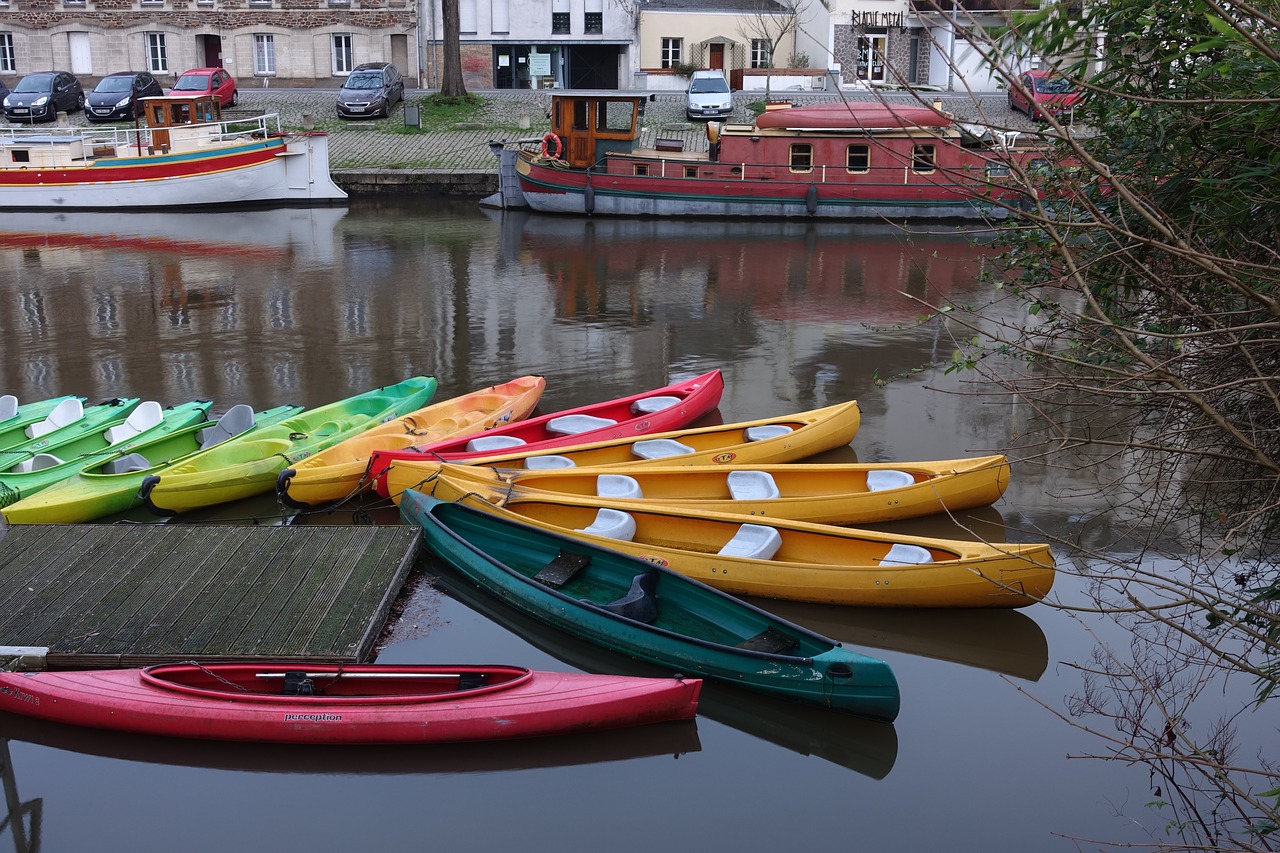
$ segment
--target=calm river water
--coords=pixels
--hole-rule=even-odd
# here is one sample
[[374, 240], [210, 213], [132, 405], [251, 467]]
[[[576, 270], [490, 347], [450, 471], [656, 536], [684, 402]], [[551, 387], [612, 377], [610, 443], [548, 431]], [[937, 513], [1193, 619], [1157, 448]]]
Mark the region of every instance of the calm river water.
[[[947, 335], [912, 299], [977, 299], [984, 252], [953, 234], [913, 235], [868, 226], [581, 221], [484, 212], [471, 202], [362, 202], [343, 209], [209, 214], [0, 214], [0, 387], [25, 401], [66, 393], [179, 401], [318, 405], [417, 373], [440, 377], [438, 400], [527, 373], [547, 377], [542, 412], [612, 398], [720, 367], [727, 383], [718, 417], [730, 422], [859, 400], [864, 423], [852, 446], [826, 458], [848, 461], [939, 459], [998, 451], [1029, 416], [1015, 404], [963, 395], [961, 379], [922, 373], [881, 386], [877, 381], [951, 355]], [[894, 726], [881, 725], [709, 686], [697, 722], [549, 741], [429, 749], [300, 749], [179, 742], [68, 731], [0, 717], [9, 819], [0, 830], [0, 844], [20, 851], [435, 850], [613, 851], [702, 850], [1036, 851], [1078, 849], [1072, 838], [1135, 840], [1150, 796], [1145, 770], [1074, 757], [1102, 746], [1055, 717], [1080, 678], [1066, 663], [1088, 660], [1092, 628], [1044, 604], [1014, 612], [888, 612], [757, 602], [890, 662], [902, 687], [902, 714]], [[416, 592], [381, 661], [508, 662], [537, 668], [632, 671], [641, 669], [494, 608], [447, 576]], [[990, 535], [1028, 541], [1038, 528], [1065, 536], [1086, 508], [1056, 498], [1072, 485], [1068, 474], [1018, 465], [1003, 501], [965, 519]], [[271, 500], [222, 510], [223, 517], [270, 516]], [[918, 532], [967, 535], [934, 518], [909, 526]], [[1077, 578], [1063, 570], [1054, 593], [1069, 600], [1079, 592]]]

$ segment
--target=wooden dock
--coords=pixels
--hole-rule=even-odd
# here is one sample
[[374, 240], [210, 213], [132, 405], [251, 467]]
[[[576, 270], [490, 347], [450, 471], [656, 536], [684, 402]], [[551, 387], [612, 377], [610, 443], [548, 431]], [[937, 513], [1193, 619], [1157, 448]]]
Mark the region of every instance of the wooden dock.
[[21, 525], [0, 530], [0, 646], [48, 647], [47, 666], [51, 669], [129, 667], [182, 659], [260, 658], [359, 662], [367, 660], [418, 551], [418, 528], [398, 525], [306, 526], [140, 525]]

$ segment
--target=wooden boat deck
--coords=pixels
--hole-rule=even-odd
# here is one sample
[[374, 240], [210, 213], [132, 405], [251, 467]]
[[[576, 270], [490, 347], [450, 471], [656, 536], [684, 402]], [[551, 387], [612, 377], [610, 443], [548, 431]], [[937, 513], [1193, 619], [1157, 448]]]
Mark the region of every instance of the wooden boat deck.
[[420, 545], [416, 529], [408, 526], [217, 526], [215, 525], [22, 525], [0, 530], [0, 646], [48, 647], [48, 669], [127, 667], [184, 659], [262, 658], [364, 662], [369, 657], [395, 598], [402, 587]]

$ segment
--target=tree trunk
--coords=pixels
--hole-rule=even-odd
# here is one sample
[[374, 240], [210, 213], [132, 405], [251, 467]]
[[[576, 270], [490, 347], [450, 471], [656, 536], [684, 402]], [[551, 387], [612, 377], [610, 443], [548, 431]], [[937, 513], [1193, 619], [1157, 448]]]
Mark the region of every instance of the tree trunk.
[[460, 54], [460, 23], [459, 0], [442, 0], [443, 52], [443, 65], [440, 95], [446, 97], [465, 97], [467, 93], [463, 79]]

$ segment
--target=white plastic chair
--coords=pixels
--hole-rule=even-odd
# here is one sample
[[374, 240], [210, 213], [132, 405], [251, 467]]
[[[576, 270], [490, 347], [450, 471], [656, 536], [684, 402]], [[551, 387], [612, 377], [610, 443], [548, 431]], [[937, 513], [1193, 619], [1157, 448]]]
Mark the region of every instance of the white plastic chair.
[[540, 470], [576, 467], [576, 463], [571, 459], [561, 455], [550, 454], [538, 456], [529, 456], [524, 459], [524, 468], [534, 470]]
[[35, 439], [61, 428], [74, 423], [84, 417], [84, 410], [80, 400], [72, 398], [63, 401], [56, 406], [44, 420], [30, 425], [24, 430], [29, 438]]
[[148, 430], [160, 425], [163, 421], [163, 409], [157, 401], [147, 401], [140, 404], [128, 417], [123, 423], [109, 428], [105, 431], [104, 436], [108, 444], [116, 444], [129, 440]]
[[64, 461], [55, 455], [48, 453], [39, 453], [29, 459], [24, 460], [15, 465], [11, 470], [17, 473], [30, 473], [54, 467], [63, 464]]
[[782, 544], [781, 536], [775, 528], [752, 524], [743, 524], [729, 541], [717, 552], [723, 556], [762, 560], [771, 560]]
[[733, 500], [766, 500], [779, 498], [781, 494], [772, 475], [763, 471], [733, 471], [728, 474], [727, 480], [730, 493]]
[[609, 508], [600, 508], [594, 521], [588, 527], [577, 530], [589, 534], [624, 541], [629, 541], [634, 537], [636, 530], [636, 523], [633, 517], [628, 513]]
[[933, 562], [932, 554], [925, 548], [920, 546], [900, 543], [895, 543], [881, 560], [879, 564], [883, 566], [927, 564]]
[[574, 414], [554, 418], [547, 422], [546, 428], [550, 432], [562, 435], [572, 435], [616, 425], [617, 421], [608, 418], [604, 418], [583, 414]]
[[513, 448], [527, 444], [524, 440], [514, 436], [499, 435], [479, 436], [470, 440], [466, 446], [466, 451], [494, 451]]
[[596, 491], [597, 496], [606, 497], [638, 499], [643, 497], [642, 489], [638, 481], [629, 476], [605, 474], [597, 476]]
[[102, 467], [105, 474], [122, 474], [145, 470], [153, 466], [141, 453], [131, 453], [118, 457]]
[[632, 446], [632, 453], [644, 459], [655, 459], [694, 453], [695, 449], [672, 439], [652, 439], [635, 442]]
[[12, 395], [0, 396], [0, 421], [4, 421], [16, 416], [19, 406], [16, 396]]
[[653, 414], [680, 403], [682, 398], [675, 396], [654, 396], [639, 399], [633, 402], [630, 407], [632, 413], [636, 415]]
[[914, 477], [907, 472], [889, 469], [876, 469], [867, 472], [867, 486], [869, 491], [878, 491], [905, 487], [915, 483]]
[[789, 434], [793, 431], [792, 427], [785, 425], [771, 425], [750, 426], [745, 432], [746, 439], [753, 442], [776, 438]]

